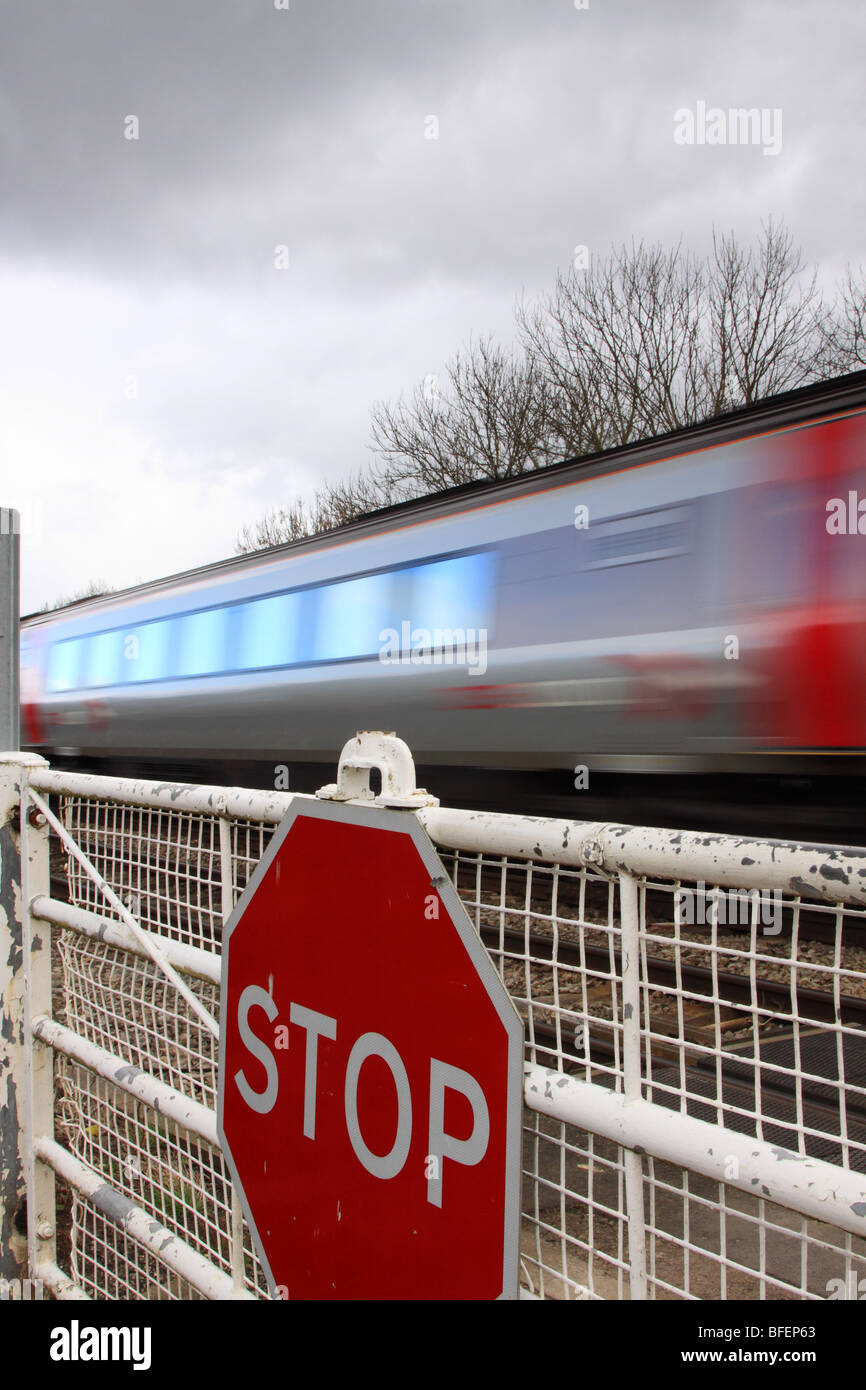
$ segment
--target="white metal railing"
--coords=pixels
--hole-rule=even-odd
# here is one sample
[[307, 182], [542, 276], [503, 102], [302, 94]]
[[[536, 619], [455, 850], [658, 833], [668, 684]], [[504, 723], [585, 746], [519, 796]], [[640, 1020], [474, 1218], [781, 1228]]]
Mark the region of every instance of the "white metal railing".
[[[525, 1293], [557, 1298], [827, 1298], [866, 1272], [866, 852], [670, 831], [449, 810], [415, 788], [409, 750], [384, 736], [362, 736], [344, 749], [338, 782], [322, 794], [402, 806], [425, 824], [526, 1025], [526, 1099], [521, 1254]], [[61, 773], [26, 755], [8, 755], [0, 818], [21, 797], [20, 833], [4, 829], [22, 859], [22, 979], [0, 980], [4, 1009], [28, 998], [13, 1060], [28, 1098], [21, 1162], [28, 1184], [29, 1269], [63, 1297], [267, 1297], [266, 1287], [216, 1142], [217, 1051], [211, 1023], [218, 1012], [220, 930], [293, 796], [234, 788], [180, 786]], [[47, 797], [59, 797], [58, 835], [65, 847], [69, 903], [50, 897], [47, 842], [55, 817]], [[73, 1192], [68, 1258], [57, 1255], [54, 1175]], [[369, 796], [370, 768], [383, 770], [381, 796]], [[57, 966], [53, 1009], [50, 962]]]

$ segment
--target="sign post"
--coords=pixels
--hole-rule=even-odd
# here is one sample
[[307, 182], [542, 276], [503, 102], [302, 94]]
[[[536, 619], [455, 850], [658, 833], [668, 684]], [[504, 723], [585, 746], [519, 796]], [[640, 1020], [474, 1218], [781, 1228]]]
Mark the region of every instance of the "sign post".
[[20, 746], [19, 721], [19, 534], [20, 524], [19, 513], [13, 509], [0, 507], [0, 752], [17, 751]]
[[523, 1026], [424, 830], [412, 813], [297, 798], [288, 812], [226, 926], [223, 944], [219, 1109], [219, 1136], [273, 1292], [290, 1299], [487, 1299], [517, 1297]]

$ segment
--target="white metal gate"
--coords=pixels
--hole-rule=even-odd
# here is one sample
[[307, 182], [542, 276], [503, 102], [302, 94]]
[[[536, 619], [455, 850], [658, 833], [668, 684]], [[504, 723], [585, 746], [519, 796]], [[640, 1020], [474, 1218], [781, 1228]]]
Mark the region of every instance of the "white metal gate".
[[[866, 1276], [866, 853], [729, 837], [447, 810], [415, 790], [411, 758], [398, 740], [362, 735], [344, 750], [338, 783], [325, 794], [369, 800], [369, 768], [382, 769], [380, 804], [400, 805], [424, 823], [527, 1026], [521, 1282], [525, 1295], [558, 1298], [843, 1298]], [[0, 1224], [0, 1278], [14, 1260], [64, 1298], [264, 1298], [267, 1290], [230, 1186], [215, 1132], [219, 952], [221, 927], [291, 799], [290, 794], [126, 781], [60, 773], [28, 755], [8, 755], [0, 764], [0, 991], [7, 1085], [18, 1115], [18, 1185], [27, 1191], [27, 1256]], [[49, 892], [49, 837], [52, 797], [64, 841], [69, 903]], [[54, 1181], [59, 1175], [72, 1205], [57, 1212]], [[13, 869], [21, 851], [20, 889]]]

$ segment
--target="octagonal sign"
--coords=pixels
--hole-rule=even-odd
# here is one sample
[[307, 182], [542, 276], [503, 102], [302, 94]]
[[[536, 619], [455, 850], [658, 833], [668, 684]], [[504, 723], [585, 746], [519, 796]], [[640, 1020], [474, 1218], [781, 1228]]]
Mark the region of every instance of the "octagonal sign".
[[226, 926], [223, 943], [219, 1103], [219, 1137], [273, 1292], [291, 1299], [499, 1298], [517, 1295], [523, 1026], [425, 832], [412, 813], [299, 799], [289, 809]]

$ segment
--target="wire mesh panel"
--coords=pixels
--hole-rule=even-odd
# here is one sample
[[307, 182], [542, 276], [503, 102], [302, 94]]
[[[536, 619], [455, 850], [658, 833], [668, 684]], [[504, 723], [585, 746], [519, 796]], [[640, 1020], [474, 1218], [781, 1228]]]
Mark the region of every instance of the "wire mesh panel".
[[[232, 1188], [222, 1151], [75, 1061], [61, 1055], [58, 1066], [62, 1097], [58, 1116], [68, 1148], [79, 1159], [105, 1176], [108, 1183], [227, 1274], [232, 1273]], [[213, 953], [217, 978], [222, 924], [219, 818], [184, 812], [157, 811], [78, 798], [65, 799], [64, 822], [93, 864], [144, 926], [157, 935]], [[66, 930], [57, 942], [63, 971], [64, 1022], [77, 1034], [212, 1111], [216, 1109], [219, 1046], [159, 969], [145, 957]], [[72, 1206], [71, 1275], [91, 1296], [106, 1298], [198, 1298], [199, 1292], [75, 1193]], [[231, 828], [234, 892], [241, 892], [273, 828], [236, 821]], [[118, 917], [71, 855], [68, 860], [69, 901], [104, 917]], [[249, 1289], [267, 1298], [265, 1278], [245, 1231], [244, 1282]], [[190, 978], [188, 984], [211, 1013], [218, 1014], [220, 989], [212, 981]]]
[[[645, 1065], [650, 1097], [720, 1125], [866, 1173], [866, 923], [862, 910], [811, 904], [778, 895], [772, 902], [743, 894], [738, 903], [724, 893], [641, 884], [643, 1008]], [[707, 904], [697, 923], [689, 904], [702, 894]]]
[[[145, 808], [83, 798], [64, 798], [64, 820], [69, 833], [143, 926], [157, 934], [208, 949], [218, 948], [222, 928], [219, 817], [187, 812]], [[77, 861], [68, 855], [67, 864], [70, 898], [76, 905], [110, 916], [117, 916]]]
[[[636, 1027], [641, 1043], [641, 1096], [660, 1105], [846, 1168], [866, 1171], [866, 918], [862, 909], [807, 902], [791, 896], [709, 890], [699, 881], [638, 881], [640, 1010], [633, 1023], [623, 997], [623, 947], [618, 882], [601, 872], [457, 851], [445, 856], [454, 882], [526, 1024], [527, 1059], [600, 1086], [623, 1090], [625, 1031]], [[866, 1275], [866, 1242], [751, 1195], [646, 1155], [642, 1161], [648, 1297], [730, 1299], [835, 1297]], [[622, 1147], [542, 1115], [527, 1112], [524, 1153], [522, 1265], [530, 1286], [547, 1297], [630, 1297], [629, 1228]], [[728, 1177], [738, 1177], [736, 1155], [730, 1155]]]
[[827, 1224], [805, 1218], [759, 1196], [752, 1197], [724, 1183], [714, 1183], [685, 1169], [646, 1157], [646, 1179], [651, 1297], [664, 1299], [685, 1297], [720, 1301], [739, 1300], [822, 1299], [841, 1297], [866, 1273], [866, 1243]]
[[[578, 860], [565, 835], [561, 854], [502, 856], [494, 832], [478, 830], [477, 847], [439, 851], [463, 902], [526, 1025], [526, 1061], [609, 1095], [619, 1094], [715, 1127], [719, 1176], [711, 1179], [680, 1153], [662, 1159], [528, 1105], [524, 1113], [521, 1266], [524, 1290], [551, 1299], [796, 1299], [848, 1297], [866, 1275], [866, 1240], [773, 1200], [761, 1181], [744, 1183], [736, 1143], [742, 1135], [850, 1173], [866, 1173], [866, 911], [845, 901], [823, 902], [788, 891], [706, 886], [694, 858], [671, 852], [671, 878], [647, 875], [620, 855], [615, 872]], [[217, 1014], [221, 924], [253, 873], [278, 821], [67, 794], [62, 798], [64, 826], [144, 928], [211, 963], [185, 976], [200, 1003]], [[219, 1147], [69, 1056], [59, 1058], [62, 1137], [72, 1154], [183, 1243], [260, 1298], [268, 1295], [246, 1231], [238, 1258], [239, 1215]], [[217, 1096], [217, 1044], [172, 984], [146, 956], [81, 930], [58, 932], [66, 1024], [75, 1034], [212, 1113]], [[77, 1195], [72, 1206], [71, 1274], [91, 1295], [110, 1298], [193, 1298], [201, 1291]], [[120, 919], [79, 864], [68, 858], [69, 899], [76, 907]]]

